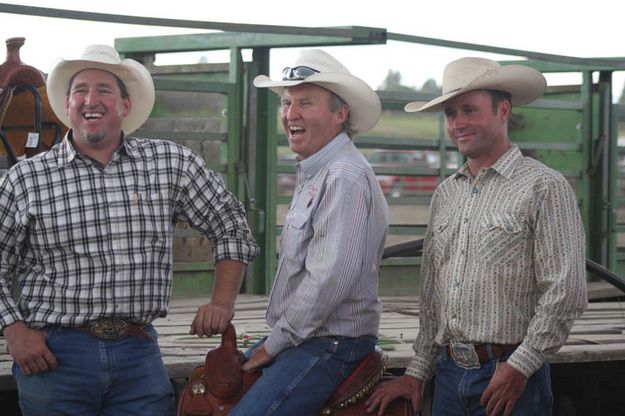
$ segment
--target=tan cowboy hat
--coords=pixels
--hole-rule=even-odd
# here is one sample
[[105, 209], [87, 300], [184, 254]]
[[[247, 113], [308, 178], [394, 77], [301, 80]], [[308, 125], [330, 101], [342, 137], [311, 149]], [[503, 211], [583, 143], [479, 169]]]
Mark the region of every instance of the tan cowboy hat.
[[324, 51], [316, 49], [305, 50], [300, 53], [291, 67], [287, 67], [283, 72], [284, 78], [280, 81], [274, 81], [264, 75], [257, 76], [254, 80], [254, 86], [261, 88], [268, 88], [281, 96], [285, 88], [305, 83], [318, 85], [334, 93], [346, 102], [349, 108], [353, 133], [363, 133], [368, 131], [376, 125], [380, 117], [381, 111], [381, 106], [378, 96], [368, 84], [351, 74], [340, 62]]
[[87, 69], [97, 69], [109, 72], [116, 76], [123, 82], [132, 101], [132, 107], [130, 112], [124, 119], [122, 123], [122, 130], [127, 135], [139, 128], [148, 118], [152, 110], [155, 99], [155, 92], [154, 85], [151, 75], [147, 69], [137, 61], [130, 59], [121, 60], [117, 52], [113, 47], [105, 45], [90, 45], [85, 50], [80, 58], [76, 60], [60, 60], [51, 71], [47, 79], [47, 91], [51, 106], [58, 118], [67, 126], [71, 126], [69, 117], [65, 112], [65, 103], [71, 78], [77, 73]]
[[538, 71], [533, 68], [522, 65], [510, 65], [502, 66], [495, 61], [489, 59], [470, 57], [466, 57], [451, 62], [445, 67], [443, 78], [442, 95], [428, 102], [410, 102], [405, 107], [405, 112], [429, 111], [433, 112], [443, 110], [443, 103], [448, 100], [461, 94], [475, 90], [496, 90], [506, 92], [511, 95], [512, 106], [528, 104], [543, 95], [547, 85], [544, 76]]

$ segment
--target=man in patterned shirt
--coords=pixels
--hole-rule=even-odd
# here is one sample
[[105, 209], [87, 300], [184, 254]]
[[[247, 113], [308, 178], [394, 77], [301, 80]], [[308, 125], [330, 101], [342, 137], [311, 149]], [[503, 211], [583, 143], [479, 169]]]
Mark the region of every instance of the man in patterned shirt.
[[249, 370], [263, 366], [262, 375], [231, 412], [230, 416], [279, 415], [314, 415], [330, 397], [335, 389], [375, 346], [381, 308], [378, 298], [378, 273], [388, 225], [388, 207], [372, 168], [350, 139], [353, 134], [363, 133], [376, 126], [381, 111], [380, 102], [375, 92], [330, 55], [320, 50], [306, 50], [299, 55], [292, 66], [284, 69], [282, 80], [273, 81], [262, 74], [253, 81], [256, 87], [269, 88], [281, 96], [281, 117], [291, 150], [297, 154], [297, 185], [286, 218], [282, 235], [277, 272], [266, 315], [271, 331], [265, 341], [250, 349], [251, 356], [243, 368]]
[[585, 255], [584, 232], [574, 192], [561, 174], [522, 154], [509, 140], [507, 130], [512, 105], [526, 105], [545, 93], [546, 82], [541, 73], [529, 67], [518, 65], [501, 66], [492, 60], [477, 58], [462, 58], [447, 65], [443, 79], [443, 95], [427, 103], [408, 103], [406, 111], [445, 111], [449, 136], [468, 161], [459, 171], [442, 182], [432, 199], [430, 220], [425, 239], [421, 276], [420, 329], [414, 345], [415, 354], [403, 377], [376, 390], [368, 402], [369, 410], [382, 414], [389, 401], [398, 396], [410, 398], [416, 411], [420, 408], [424, 382], [436, 373], [433, 411], [435, 415], [486, 414], [551, 415], [552, 400], [548, 360], [565, 342], [575, 318], [583, 312], [587, 304], [584, 264]]
[[[171, 142], [127, 137], [149, 118], [156, 94], [150, 72], [135, 60], [122, 60], [110, 46], [91, 45], [78, 60], [61, 60], [52, 70], [47, 81], [48, 95], [56, 115], [71, 128], [63, 142], [48, 151], [15, 165], [0, 181], [0, 325], [15, 363], [12, 371], [17, 381], [23, 415], [175, 415], [173, 390], [161, 358], [152, 320], [166, 315], [172, 287], [172, 239], [177, 221], [184, 220], [214, 242], [215, 280], [211, 302], [199, 308], [189, 332], [208, 336], [222, 332], [232, 315], [245, 266], [259, 252], [247, 225], [243, 205], [225, 189], [222, 179], [207, 169], [202, 158], [186, 148]], [[18, 299], [13, 299], [11, 276], [15, 274], [21, 293]]]

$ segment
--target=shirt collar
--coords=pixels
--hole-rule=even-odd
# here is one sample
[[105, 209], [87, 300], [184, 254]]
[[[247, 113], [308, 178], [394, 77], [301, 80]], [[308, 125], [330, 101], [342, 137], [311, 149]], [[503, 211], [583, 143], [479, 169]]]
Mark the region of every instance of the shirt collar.
[[309, 157], [299, 162], [298, 164], [302, 172], [306, 177], [315, 175], [320, 170], [331, 160], [339, 148], [350, 141], [349, 138], [345, 132], [342, 132], [334, 138], [318, 151]]
[[[69, 129], [63, 141], [61, 142], [57, 158], [57, 162], [60, 167], [71, 162], [76, 156], [77, 152], [72, 142], [74, 141], [72, 129]], [[126, 154], [133, 158], [135, 158], [139, 156], [137, 144], [129, 141], [122, 131], [122, 142], [120, 146], [116, 151], [122, 154]]]
[[[524, 157], [517, 145], [513, 144], [489, 169], [491, 169], [507, 179], [511, 178], [516, 168], [523, 158]], [[468, 167], [468, 161], [457, 172], [454, 177], [457, 179], [461, 177], [472, 177]]]

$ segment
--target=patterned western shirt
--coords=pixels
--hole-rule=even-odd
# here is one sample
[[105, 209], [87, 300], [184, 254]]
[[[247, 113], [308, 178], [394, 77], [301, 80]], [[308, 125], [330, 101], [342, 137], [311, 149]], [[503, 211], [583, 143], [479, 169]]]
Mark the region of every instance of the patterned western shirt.
[[530, 158], [524, 157], [516, 146], [512, 146], [491, 168], [482, 170], [473, 178], [466, 166], [443, 182], [436, 191], [431, 204], [431, 218], [426, 235], [421, 276], [420, 330], [414, 345], [415, 354], [406, 373], [425, 380], [433, 373], [437, 355], [442, 346], [455, 342], [520, 344], [507, 362], [528, 377], [541, 367], [547, 358], [564, 344], [575, 318], [581, 314], [587, 305], [584, 232], [575, 196], [569, 184], [561, 174]]
[[378, 272], [388, 226], [388, 206], [371, 167], [346, 134], [342, 133], [317, 152], [296, 165], [297, 185], [286, 219], [282, 234], [277, 272], [267, 311], [267, 321], [272, 330], [265, 343], [266, 352], [274, 356], [286, 348], [295, 346], [307, 339], [320, 336], [336, 336], [357, 337], [366, 335], [377, 336], [381, 307], [378, 297]]
[[[172, 252], [174, 229], [177, 222], [184, 219], [213, 242], [214, 260], [233, 259], [248, 263], [259, 252], [246, 223], [244, 208], [225, 188], [221, 178], [206, 168], [203, 160], [189, 149], [168, 141], [126, 138], [106, 166], [76, 152], [71, 145], [71, 131], [66, 139], [49, 151], [14, 165], [0, 180], [0, 328], [21, 319], [33, 328], [48, 325], [81, 326], [100, 318], [115, 316], [128, 318], [133, 322], [146, 323], [166, 315], [172, 284]], [[19, 283], [21, 294], [17, 303], [12, 297], [12, 275]]]

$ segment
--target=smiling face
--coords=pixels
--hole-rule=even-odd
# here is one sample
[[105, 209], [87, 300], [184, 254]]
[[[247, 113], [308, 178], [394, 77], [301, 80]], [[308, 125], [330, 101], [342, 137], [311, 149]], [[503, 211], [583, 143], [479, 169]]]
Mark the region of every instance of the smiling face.
[[122, 98], [122, 91], [115, 76], [106, 71], [94, 69], [87, 69], [76, 74], [73, 78], [65, 104], [65, 110], [70, 119], [75, 144], [79, 148], [91, 147], [95, 148], [113, 146], [117, 146], [121, 136], [121, 126], [124, 118], [129, 114], [131, 107], [130, 97]]
[[300, 160], [309, 157], [321, 149], [343, 130], [343, 124], [346, 120], [349, 111], [347, 105], [342, 105], [335, 111], [331, 112], [331, 92], [317, 85], [304, 83], [293, 87], [289, 87], [284, 90], [281, 100], [281, 119], [291, 150], [299, 155]]
[[509, 102], [505, 100], [493, 106], [492, 96], [486, 91], [480, 90], [464, 93], [449, 100], [443, 105], [447, 121], [447, 132], [461, 154], [467, 157], [472, 174], [476, 174], [480, 168], [492, 166], [510, 146], [507, 134], [507, 121], [509, 117], [511, 108]]

